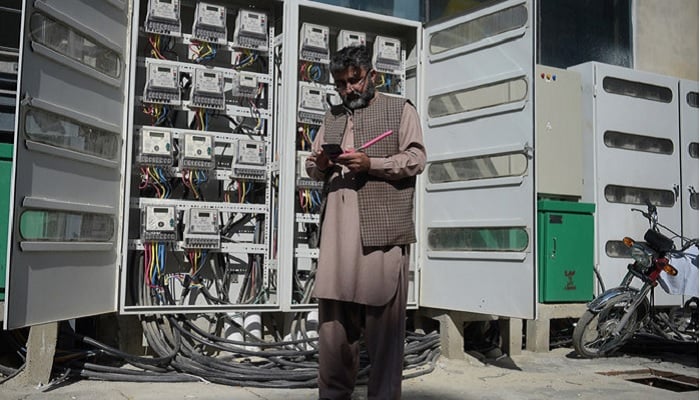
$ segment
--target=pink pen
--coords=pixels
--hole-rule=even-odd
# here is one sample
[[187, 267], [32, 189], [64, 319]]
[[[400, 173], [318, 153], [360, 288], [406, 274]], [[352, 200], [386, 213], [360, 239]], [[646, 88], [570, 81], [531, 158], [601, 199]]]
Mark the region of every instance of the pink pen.
[[365, 149], [369, 147], [393, 133], [393, 130], [389, 130], [372, 139], [365, 143], [356, 150], [356, 151], [360, 151]]

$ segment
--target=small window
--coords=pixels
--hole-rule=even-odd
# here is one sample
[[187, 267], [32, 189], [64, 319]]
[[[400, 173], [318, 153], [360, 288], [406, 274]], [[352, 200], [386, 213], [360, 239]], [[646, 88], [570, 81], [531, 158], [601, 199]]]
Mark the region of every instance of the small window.
[[689, 106], [694, 108], [698, 108], [698, 92], [689, 92], [686, 97], [686, 100]]
[[520, 28], [526, 25], [528, 17], [528, 11], [524, 4], [499, 11], [495, 13], [486, 15], [432, 34], [430, 38], [430, 45], [429, 49], [431, 54], [438, 54], [456, 48], [472, 44], [493, 36]]
[[114, 235], [115, 220], [113, 216], [108, 215], [49, 210], [29, 210], [22, 213], [20, 220], [20, 234], [23, 240], [32, 241], [67, 242], [110, 242]]
[[471, 228], [461, 227], [452, 227], [450, 228], [432, 228], [428, 230], [428, 245], [430, 250], [437, 251], [472, 251], [495, 252], [515, 252], [524, 251], [527, 247], [529, 239], [527, 232], [524, 227], [487, 227]]
[[528, 165], [526, 156], [521, 153], [490, 155], [459, 159], [432, 163], [428, 168], [428, 178], [430, 183], [439, 183], [458, 182], [475, 180], [524, 175], [527, 170]]
[[121, 72], [120, 67], [121, 60], [117, 53], [95, 42], [72, 28], [41, 13], [34, 13], [30, 19], [31, 39], [65, 56], [112, 78], [118, 78]]
[[688, 151], [691, 158], [698, 159], [698, 142], [691, 142], [688, 147]]
[[461, 90], [444, 94], [437, 95], [429, 98], [428, 107], [428, 113], [431, 118], [435, 118], [477, 110], [520, 101], [524, 100], [527, 95], [528, 88], [527, 81], [522, 77], [508, 81], [493, 83], [483, 86]]
[[674, 150], [673, 142], [668, 139], [647, 136], [631, 134], [613, 131], [606, 131], [604, 135], [604, 142], [607, 147], [644, 152], [663, 154], [672, 154]]
[[694, 192], [690, 194], [689, 202], [692, 209], [697, 210], [698, 210], [698, 192]]
[[664, 207], [672, 207], [675, 203], [675, 196], [674, 191], [645, 188], [632, 187], [616, 185], [607, 185], [605, 188], [605, 197], [608, 202], [628, 204], [645, 205], [647, 198], [653, 205]]
[[649, 100], [666, 103], [670, 103], [673, 98], [673, 94], [670, 88], [639, 82], [610, 77], [605, 77], [603, 80], [603, 87], [605, 91], [609, 93], [627, 96]]
[[31, 140], [41, 143], [82, 153], [114, 161], [118, 159], [120, 147], [120, 134], [92, 127], [70, 119], [61, 115], [37, 109], [29, 109], [26, 114], [24, 129], [27, 137]]
[[607, 241], [605, 245], [605, 251], [607, 256], [615, 258], [630, 258], [631, 256], [630, 248], [625, 245], [622, 241], [618, 241], [612, 240], [614, 241]]

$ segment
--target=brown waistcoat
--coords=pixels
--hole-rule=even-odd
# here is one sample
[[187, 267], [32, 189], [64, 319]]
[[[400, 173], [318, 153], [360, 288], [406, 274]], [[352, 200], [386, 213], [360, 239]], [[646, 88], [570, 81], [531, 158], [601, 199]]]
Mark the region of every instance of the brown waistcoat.
[[[416, 177], [409, 177], [391, 181], [374, 177], [366, 173], [360, 173], [355, 178], [359, 207], [361, 239], [364, 247], [380, 247], [413, 243], [416, 241], [413, 214], [413, 200]], [[383, 158], [399, 153], [399, 128], [402, 114], [406, 99], [379, 94], [369, 106], [355, 110], [353, 114], [354, 132], [354, 147], [358, 148], [363, 144], [388, 130], [395, 132], [363, 151], [371, 158]], [[342, 107], [333, 107], [326, 115], [324, 121], [324, 138], [327, 143], [341, 143], [347, 122], [347, 111]]]

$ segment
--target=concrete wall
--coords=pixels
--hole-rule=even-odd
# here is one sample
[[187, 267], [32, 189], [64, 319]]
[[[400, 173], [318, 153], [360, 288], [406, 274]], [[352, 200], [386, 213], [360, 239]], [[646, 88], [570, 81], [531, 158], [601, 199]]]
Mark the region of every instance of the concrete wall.
[[634, 0], [633, 7], [634, 68], [637, 69], [698, 81], [698, 22], [699, 0]]

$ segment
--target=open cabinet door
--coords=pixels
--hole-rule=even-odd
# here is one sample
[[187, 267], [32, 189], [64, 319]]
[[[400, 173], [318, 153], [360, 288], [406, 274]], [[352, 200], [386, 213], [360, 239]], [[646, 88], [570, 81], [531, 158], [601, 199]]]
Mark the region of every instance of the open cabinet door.
[[117, 307], [118, 265], [120, 249], [121, 191], [125, 118], [126, 68], [128, 11], [125, 1], [60, 0], [30, 0], [24, 2], [17, 117], [13, 174], [13, 202], [11, 206], [5, 323], [6, 329], [114, 311]]
[[420, 224], [422, 248], [421, 255], [421, 306], [523, 318], [534, 318], [536, 304], [535, 237], [535, 200], [533, 155], [534, 139], [533, 95], [534, 47], [534, 2], [530, 0], [509, 0], [427, 27], [424, 34], [424, 77], [426, 98], [422, 112], [425, 123], [425, 141], [428, 153], [428, 166], [422, 178], [424, 193]]

